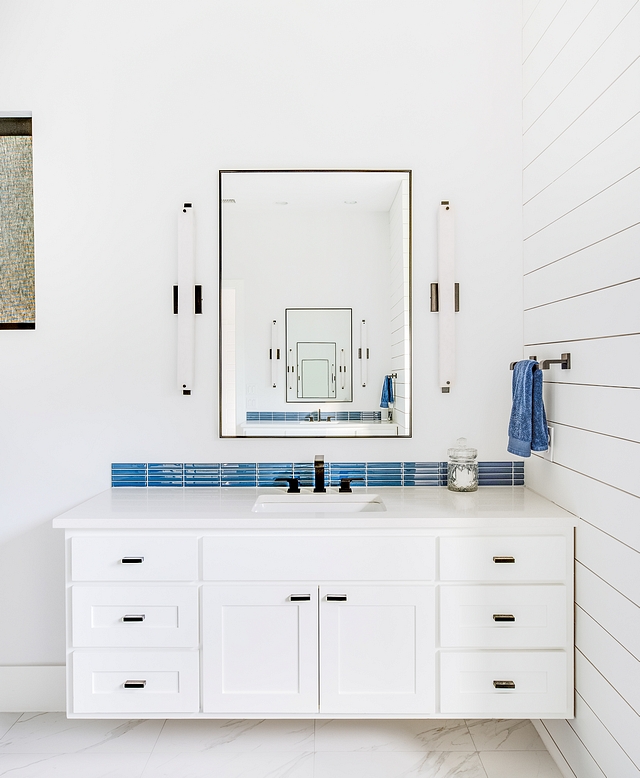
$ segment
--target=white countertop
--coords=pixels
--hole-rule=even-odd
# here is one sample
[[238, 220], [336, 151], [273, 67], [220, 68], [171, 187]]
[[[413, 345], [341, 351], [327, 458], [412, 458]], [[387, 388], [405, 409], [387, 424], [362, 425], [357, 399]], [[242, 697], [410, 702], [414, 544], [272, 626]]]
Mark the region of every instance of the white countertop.
[[354, 488], [354, 492], [380, 495], [386, 507], [384, 512], [342, 513], [256, 513], [251, 510], [258, 495], [284, 493], [286, 489], [264, 487], [190, 488], [124, 488], [108, 489], [55, 518], [52, 527], [67, 529], [321, 529], [386, 529], [504, 527], [533, 522], [539, 527], [563, 529], [576, 524], [576, 517], [525, 487], [481, 487], [473, 493], [454, 493], [443, 487], [406, 487]]

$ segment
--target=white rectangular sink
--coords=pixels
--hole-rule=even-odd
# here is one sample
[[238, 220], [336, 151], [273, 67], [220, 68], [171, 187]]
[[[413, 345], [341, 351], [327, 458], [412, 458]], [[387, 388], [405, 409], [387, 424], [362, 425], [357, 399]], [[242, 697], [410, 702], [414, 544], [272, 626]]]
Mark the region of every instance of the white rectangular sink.
[[362, 493], [312, 493], [304, 492], [299, 494], [282, 493], [278, 494], [267, 494], [258, 496], [252, 509], [253, 512], [270, 513], [317, 513], [321, 512], [330, 513], [350, 513], [386, 511], [386, 507], [379, 495]]

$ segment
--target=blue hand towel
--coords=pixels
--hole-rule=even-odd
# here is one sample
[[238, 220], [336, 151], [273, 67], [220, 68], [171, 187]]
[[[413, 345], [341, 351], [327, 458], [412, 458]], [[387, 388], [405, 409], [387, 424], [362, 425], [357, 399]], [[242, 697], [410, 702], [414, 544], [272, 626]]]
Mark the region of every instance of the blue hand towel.
[[515, 364], [513, 373], [512, 386], [512, 398], [513, 402], [508, 432], [509, 438], [507, 449], [510, 453], [523, 457], [529, 457], [532, 451], [545, 451], [548, 447], [548, 440], [547, 423], [543, 400], [543, 383], [542, 370], [533, 370], [537, 363], [533, 360], [521, 360]]
[[390, 403], [394, 403], [393, 385], [391, 376], [387, 375], [383, 380], [382, 391], [380, 406], [382, 408], [388, 408]]

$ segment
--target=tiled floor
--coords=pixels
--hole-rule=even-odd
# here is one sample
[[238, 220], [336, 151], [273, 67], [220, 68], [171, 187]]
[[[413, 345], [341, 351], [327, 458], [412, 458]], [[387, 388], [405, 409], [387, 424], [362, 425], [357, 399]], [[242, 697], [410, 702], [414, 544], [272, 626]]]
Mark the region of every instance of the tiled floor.
[[57, 775], [66, 778], [302, 778], [508, 778], [562, 778], [530, 722], [518, 720], [366, 720], [77, 720], [68, 720], [64, 713], [0, 714], [0, 775], [15, 778], [46, 778]]

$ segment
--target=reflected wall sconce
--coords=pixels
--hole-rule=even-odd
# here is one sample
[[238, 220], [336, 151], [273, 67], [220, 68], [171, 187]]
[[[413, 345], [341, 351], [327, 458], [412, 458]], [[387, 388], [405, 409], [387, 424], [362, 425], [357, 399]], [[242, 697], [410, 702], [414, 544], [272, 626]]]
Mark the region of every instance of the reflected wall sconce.
[[195, 278], [195, 253], [193, 208], [191, 203], [184, 203], [178, 221], [178, 284], [173, 287], [173, 309], [178, 318], [177, 357], [177, 379], [178, 387], [183, 395], [191, 395], [194, 381], [195, 343], [195, 314], [202, 314], [202, 286], [194, 284]]
[[358, 356], [360, 360], [361, 374], [361, 383], [362, 387], [366, 387], [368, 379], [368, 368], [369, 352], [367, 336], [367, 327], [366, 320], [362, 319], [360, 326], [360, 346], [358, 352]]
[[450, 201], [441, 201], [438, 214], [438, 283], [431, 283], [431, 300], [430, 311], [439, 313], [438, 341], [439, 345], [439, 381], [442, 393], [449, 393], [455, 379], [455, 314], [459, 309], [459, 284], [455, 283], [455, 237], [454, 214]]
[[272, 388], [277, 388], [277, 382], [278, 362], [281, 357], [281, 352], [278, 343], [278, 338], [277, 321], [272, 319], [271, 332], [271, 346], [269, 355], [271, 363], [271, 380]]

